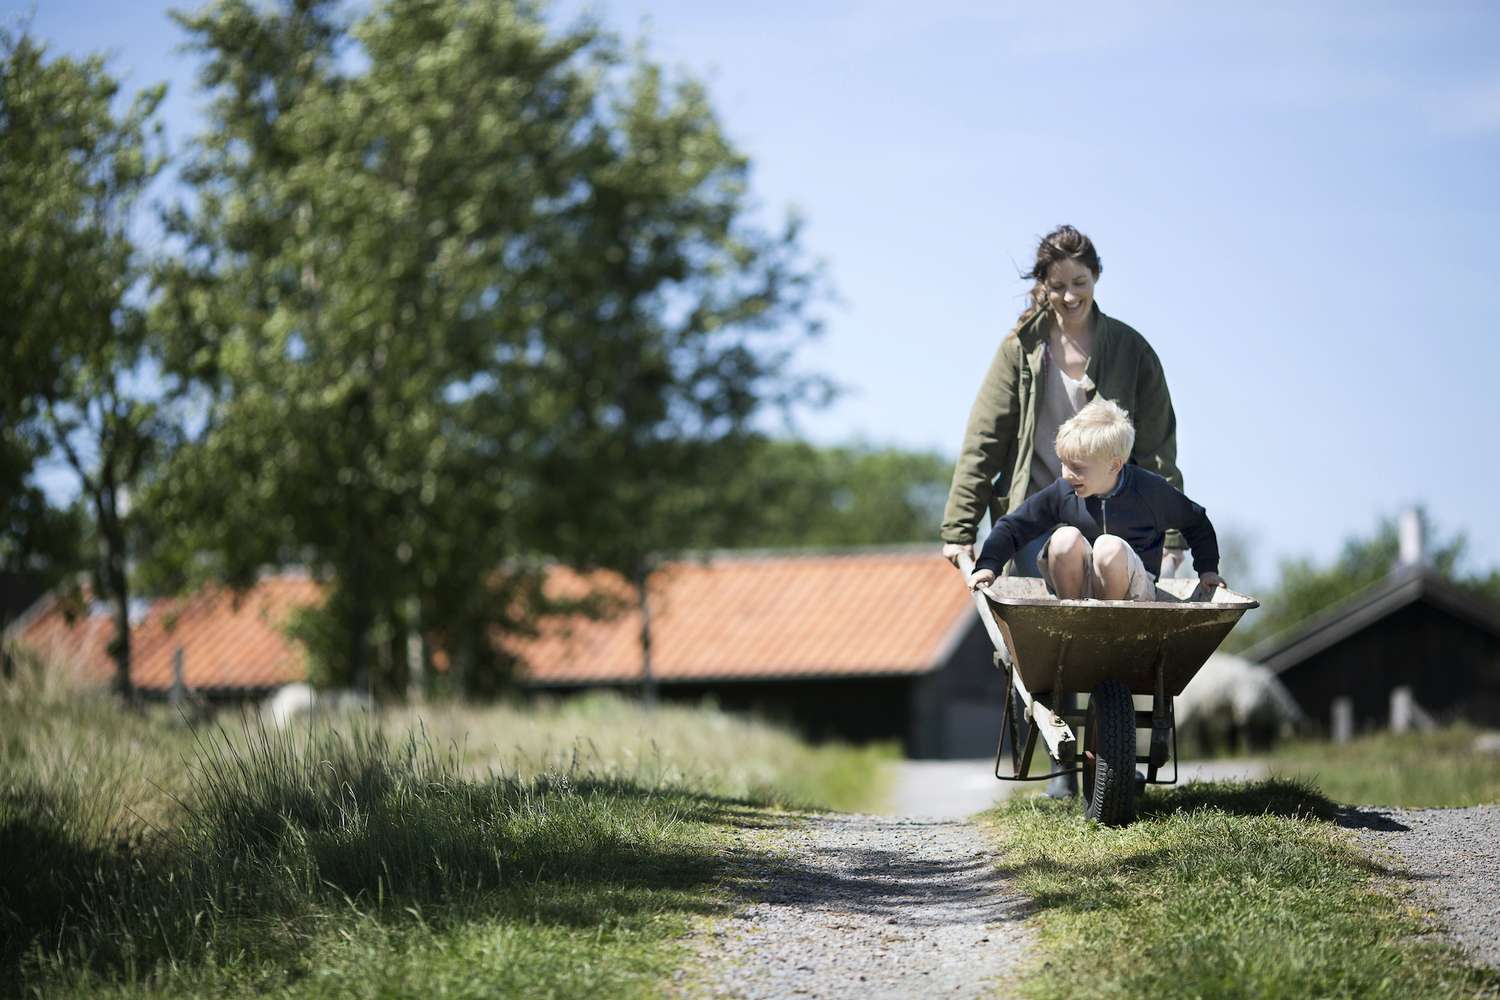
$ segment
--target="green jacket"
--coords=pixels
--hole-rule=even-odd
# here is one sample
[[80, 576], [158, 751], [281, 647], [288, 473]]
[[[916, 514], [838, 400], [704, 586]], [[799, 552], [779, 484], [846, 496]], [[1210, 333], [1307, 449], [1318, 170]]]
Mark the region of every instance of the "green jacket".
[[[974, 402], [949, 493], [941, 529], [942, 542], [973, 543], [977, 525], [987, 507], [994, 521], [1023, 501], [1028, 494], [1042, 363], [1051, 313], [1043, 312], [1001, 342]], [[1131, 415], [1136, 431], [1132, 460], [1182, 490], [1182, 477], [1176, 465], [1175, 416], [1161, 363], [1144, 337], [1131, 327], [1102, 313], [1096, 302], [1092, 312], [1093, 348], [1086, 372], [1096, 388], [1089, 398], [1101, 395], [1118, 403]], [[1167, 547], [1182, 547], [1180, 534], [1168, 533]]]

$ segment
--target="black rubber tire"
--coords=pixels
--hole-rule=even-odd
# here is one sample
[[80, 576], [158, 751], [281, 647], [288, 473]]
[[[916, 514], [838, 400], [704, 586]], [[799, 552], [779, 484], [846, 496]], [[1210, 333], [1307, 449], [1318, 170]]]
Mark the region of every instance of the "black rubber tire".
[[1135, 773], [1136, 741], [1135, 708], [1129, 691], [1120, 681], [1110, 680], [1099, 684], [1091, 694], [1085, 721], [1085, 752], [1083, 774], [1083, 789], [1086, 818], [1111, 826], [1127, 825], [1134, 820], [1136, 789]]

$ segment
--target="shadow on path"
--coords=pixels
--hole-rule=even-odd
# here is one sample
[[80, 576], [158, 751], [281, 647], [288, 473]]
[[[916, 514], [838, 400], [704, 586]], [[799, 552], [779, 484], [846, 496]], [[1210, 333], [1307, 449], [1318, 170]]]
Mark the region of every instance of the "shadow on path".
[[747, 843], [727, 859], [728, 887], [738, 899], [736, 911], [699, 950], [707, 961], [710, 992], [747, 997], [775, 997], [803, 994], [825, 997], [892, 997], [936, 994], [961, 997], [993, 996], [995, 978], [1005, 975], [1023, 952], [1030, 935], [1022, 925], [1031, 906], [995, 868], [992, 852], [975, 827], [960, 821], [835, 814], [803, 815], [800, 824], [762, 844]]

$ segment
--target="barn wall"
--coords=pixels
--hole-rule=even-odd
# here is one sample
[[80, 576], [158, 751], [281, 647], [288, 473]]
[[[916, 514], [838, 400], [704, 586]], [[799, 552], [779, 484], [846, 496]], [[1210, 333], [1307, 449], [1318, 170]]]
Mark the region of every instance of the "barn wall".
[[[897, 741], [906, 743], [912, 677], [843, 678], [776, 681], [763, 680], [660, 683], [658, 690], [662, 702], [694, 705], [710, 698], [725, 711], [754, 715], [788, 725], [805, 738], [814, 741], [838, 740], [854, 743]], [[600, 688], [547, 689], [546, 693], [553, 696], [575, 694]], [[639, 690], [634, 685], [621, 689], [630, 694]]]
[[911, 734], [908, 740], [909, 755], [919, 758], [971, 758], [994, 756], [999, 732], [1004, 693], [1004, 675], [992, 664], [993, 647], [976, 615], [972, 625], [943, 668], [916, 681], [911, 714]]
[[1352, 698], [1357, 728], [1381, 728], [1388, 723], [1390, 693], [1396, 686], [1411, 686], [1416, 702], [1442, 722], [1465, 720], [1481, 726], [1500, 726], [1500, 638], [1427, 603], [1418, 600], [1278, 675], [1311, 719], [1327, 729], [1333, 700], [1343, 695]]

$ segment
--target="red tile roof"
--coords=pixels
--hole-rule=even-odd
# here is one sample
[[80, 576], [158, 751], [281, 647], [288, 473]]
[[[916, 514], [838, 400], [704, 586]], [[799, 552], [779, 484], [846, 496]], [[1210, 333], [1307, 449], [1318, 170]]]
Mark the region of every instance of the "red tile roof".
[[[716, 555], [711, 562], [670, 562], [653, 576], [651, 599], [654, 674], [663, 682], [918, 674], [938, 668], [972, 620], [972, 605], [956, 571], [929, 547], [918, 550], [873, 550], [838, 553]], [[155, 600], [133, 629], [133, 680], [142, 690], [166, 691], [172, 684], [172, 654], [182, 647], [186, 685], [196, 689], [264, 688], [306, 679], [301, 649], [281, 631], [294, 609], [320, 601], [322, 588], [302, 573], [267, 576], [242, 596], [214, 586], [186, 598]], [[619, 578], [605, 574], [583, 576], [560, 567], [551, 571], [546, 588], [556, 596], [582, 596], [592, 587], [620, 596], [627, 610], [610, 620], [592, 621], [582, 617], [548, 621], [537, 638], [504, 640], [522, 658], [521, 681], [539, 686], [629, 682], [641, 677], [640, 618], [632, 595]], [[106, 648], [114, 629], [107, 609], [68, 619], [61, 604], [48, 598], [11, 627], [12, 636], [54, 660], [76, 663], [86, 677], [103, 683], [113, 674]]]
[[[305, 663], [299, 647], [282, 632], [293, 611], [321, 600], [321, 587], [303, 574], [288, 573], [265, 577], [243, 595], [214, 585], [188, 597], [154, 600], [132, 628], [132, 680], [139, 689], [165, 691], [173, 684], [172, 663], [176, 650], [183, 649], [184, 683], [194, 689], [249, 689], [273, 687], [305, 679]], [[52, 661], [73, 664], [85, 680], [103, 683], [113, 676], [114, 667], [106, 649], [113, 635], [112, 611], [101, 606], [85, 604], [82, 612], [71, 616], [63, 602], [47, 597], [12, 628], [17, 640]]]
[[[937, 668], [973, 617], [972, 604], [956, 570], [929, 547], [917, 550], [761, 555], [719, 555], [709, 564], [687, 561], [668, 564], [654, 576], [651, 594], [653, 673], [664, 681], [918, 674]], [[526, 663], [522, 679], [535, 684], [576, 684], [633, 680], [641, 676], [640, 614], [633, 609], [608, 622], [577, 620], [547, 625], [538, 639], [510, 644]], [[562, 594], [577, 594], [584, 585], [576, 576], [558, 576], [548, 583]], [[623, 592], [617, 580], [611, 590]]]

